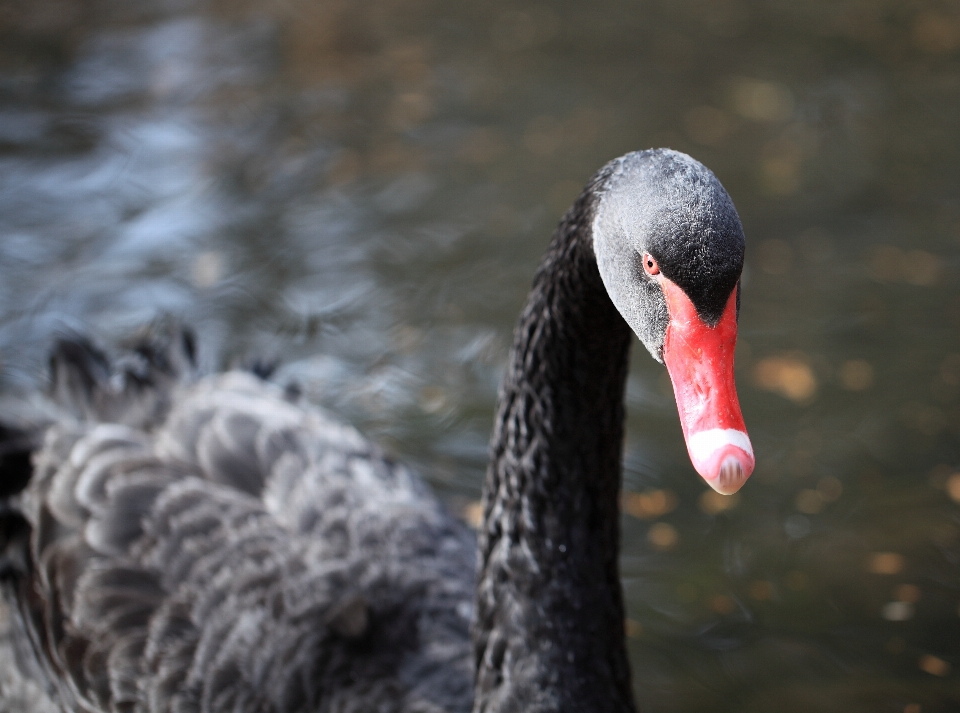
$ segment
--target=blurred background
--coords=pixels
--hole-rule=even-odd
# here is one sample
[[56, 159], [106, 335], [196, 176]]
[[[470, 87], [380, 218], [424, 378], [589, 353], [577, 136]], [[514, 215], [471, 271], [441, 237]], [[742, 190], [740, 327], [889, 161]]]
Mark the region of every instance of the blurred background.
[[622, 564], [637, 701], [649, 713], [931, 712], [960, 710], [960, 60], [960, 2], [953, 0], [598, 0], [594, 2], [466, 0], [0, 0], [0, 393], [19, 394], [45, 384], [45, 353], [57, 333], [88, 330], [109, 344], [162, 312], [177, 315], [197, 330], [204, 369], [215, 369], [251, 358], [280, 359], [278, 381], [298, 380], [310, 400], [333, 409], [421, 472], [464, 519], [475, 516], [493, 404], [514, 323], [540, 256], [558, 219], [594, 171], [628, 150], [664, 145], [691, 153], [715, 171], [736, 202], [748, 240], [736, 371], [742, 406], [758, 458], [757, 471], [742, 493], [728, 499], [708, 493], [688, 462], [666, 371], [637, 346], [629, 379]]

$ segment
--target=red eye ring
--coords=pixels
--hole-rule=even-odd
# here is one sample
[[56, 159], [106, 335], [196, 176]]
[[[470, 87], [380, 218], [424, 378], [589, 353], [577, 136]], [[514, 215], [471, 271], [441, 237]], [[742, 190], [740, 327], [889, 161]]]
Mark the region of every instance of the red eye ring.
[[659, 275], [660, 273], [660, 269], [656, 260], [648, 253], [643, 254], [643, 268], [646, 273], [652, 276]]

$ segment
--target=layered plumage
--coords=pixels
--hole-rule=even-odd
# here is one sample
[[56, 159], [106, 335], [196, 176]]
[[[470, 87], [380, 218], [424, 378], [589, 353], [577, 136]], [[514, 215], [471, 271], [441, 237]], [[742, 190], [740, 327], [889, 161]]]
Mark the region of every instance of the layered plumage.
[[[38, 652], [45, 679], [68, 709], [99, 711], [469, 711], [472, 682], [468, 636], [475, 544], [471, 531], [444, 511], [412, 471], [389, 460], [358, 432], [247, 372], [234, 372], [179, 384], [170, 357], [184, 349], [155, 350], [136, 379], [114, 368], [86, 342], [73, 340], [60, 343], [53, 358], [58, 393], [66, 392], [73, 418], [61, 417], [46, 430], [36, 457], [32, 484], [19, 508], [32, 529], [26, 570], [7, 579], [19, 607], [22, 632]], [[7, 541], [8, 560], [17, 543]]]

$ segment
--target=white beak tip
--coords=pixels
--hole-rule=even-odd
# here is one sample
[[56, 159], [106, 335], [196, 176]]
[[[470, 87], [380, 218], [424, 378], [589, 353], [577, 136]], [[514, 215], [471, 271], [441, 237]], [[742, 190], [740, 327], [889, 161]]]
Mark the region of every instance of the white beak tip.
[[749, 438], [745, 432], [733, 429], [711, 429], [693, 434], [687, 440], [688, 450], [694, 466], [710, 487], [719, 493], [729, 495], [739, 491], [754, 470], [754, 457]]
[[750, 473], [746, 471], [740, 461], [732, 455], [726, 457], [720, 467], [718, 475], [714, 480], [707, 480], [707, 482], [716, 492], [726, 495], [731, 495], [740, 490], [748, 478]]

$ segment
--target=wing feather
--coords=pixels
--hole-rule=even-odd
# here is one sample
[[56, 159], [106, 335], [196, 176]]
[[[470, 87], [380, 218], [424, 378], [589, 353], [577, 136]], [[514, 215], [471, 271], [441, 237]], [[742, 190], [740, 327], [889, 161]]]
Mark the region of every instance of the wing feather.
[[[70, 421], [51, 427], [37, 456], [33, 484], [22, 500], [33, 529], [34, 587], [42, 595], [29, 608], [37, 646], [67, 708], [95, 711], [236, 713], [318, 711], [468, 711], [472, 671], [468, 641], [474, 543], [470, 532], [445, 513], [412, 471], [389, 460], [355, 430], [313, 407], [289, 403], [280, 390], [247, 374], [234, 372], [198, 381], [171, 394], [164, 418], [148, 430], [122, 424]], [[66, 374], [61, 382], [76, 402], [85, 381]]]

